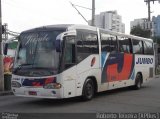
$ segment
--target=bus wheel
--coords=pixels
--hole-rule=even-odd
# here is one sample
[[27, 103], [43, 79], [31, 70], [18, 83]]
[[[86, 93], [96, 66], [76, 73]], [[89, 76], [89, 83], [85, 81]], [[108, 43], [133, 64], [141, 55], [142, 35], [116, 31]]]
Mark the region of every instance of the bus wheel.
[[137, 90], [141, 88], [142, 86], [142, 77], [140, 73], [139, 72], [136, 76], [134, 89], [135, 88]]
[[94, 94], [94, 84], [92, 80], [91, 79], [87, 79], [85, 82], [83, 89], [83, 93], [82, 94], [83, 100], [91, 100], [93, 98]]

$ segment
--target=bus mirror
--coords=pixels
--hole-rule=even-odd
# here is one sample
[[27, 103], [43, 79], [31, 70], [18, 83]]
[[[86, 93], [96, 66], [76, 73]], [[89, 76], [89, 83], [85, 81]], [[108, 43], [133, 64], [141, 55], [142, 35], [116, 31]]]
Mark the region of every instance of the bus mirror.
[[3, 53], [5, 55], [7, 55], [8, 48], [8, 44], [7, 42], [4, 46]]
[[60, 39], [56, 39], [55, 44], [56, 52], [61, 52], [61, 40]]
[[158, 48], [158, 53], [160, 53], [160, 48]]
[[63, 52], [61, 51], [62, 49], [62, 42], [64, 34], [63, 33], [59, 34], [56, 38], [55, 42], [55, 46], [56, 52]]

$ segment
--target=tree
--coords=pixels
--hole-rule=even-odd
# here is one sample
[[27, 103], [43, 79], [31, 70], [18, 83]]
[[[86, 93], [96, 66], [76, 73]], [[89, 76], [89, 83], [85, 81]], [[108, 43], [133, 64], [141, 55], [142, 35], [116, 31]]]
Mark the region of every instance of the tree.
[[160, 36], [156, 36], [152, 38], [154, 42], [160, 45]]
[[132, 28], [130, 34], [142, 37], [149, 38], [150, 38], [151, 34], [151, 31], [150, 30], [146, 30], [142, 29], [140, 25], [136, 25], [138, 26], [134, 26], [134, 28]]

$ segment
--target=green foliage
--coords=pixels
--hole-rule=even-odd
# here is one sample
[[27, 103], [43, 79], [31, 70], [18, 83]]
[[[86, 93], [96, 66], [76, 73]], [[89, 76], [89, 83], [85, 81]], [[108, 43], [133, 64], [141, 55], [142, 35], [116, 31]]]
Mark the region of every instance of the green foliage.
[[130, 34], [142, 37], [146, 38], [150, 38], [151, 34], [151, 31], [150, 30], [146, 30], [142, 29], [140, 25], [138, 25], [133, 28], [131, 30]]
[[160, 67], [158, 66], [156, 66], [156, 72], [155, 70], [156, 75], [160, 75]]
[[8, 49], [16, 49], [17, 47], [18, 42], [14, 41], [16, 42], [12, 42], [8, 44]]
[[152, 38], [154, 42], [159, 44], [160, 46], [160, 36], [158, 37], [154, 37]]

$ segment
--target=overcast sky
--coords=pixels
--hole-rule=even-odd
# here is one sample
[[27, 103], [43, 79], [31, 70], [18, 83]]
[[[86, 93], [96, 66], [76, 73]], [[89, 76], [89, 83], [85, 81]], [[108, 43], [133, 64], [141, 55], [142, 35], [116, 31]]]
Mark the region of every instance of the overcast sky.
[[[82, 6], [91, 8], [91, 6], [92, 0], [1, 0], [2, 2], [2, 22], [4, 23], [8, 23], [9, 29], [13, 31], [20, 32], [27, 29], [33, 28], [39, 26], [55, 24], [64, 24], [68, 23], [75, 24], [86, 24], [86, 23], [73, 7], [71, 5], [69, 2], [70, 1], [75, 4]], [[96, 14], [99, 14], [100, 12], [113, 10], [117, 10], [118, 14], [122, 16], [122, 22], [125, 23], [126, 34], [130, 32], [130, 21], [133, 21], [134, 19], [147, 17], [147, 6], [145, 2], [144, 4], [144, 0], [95, 0], [96, 2]], [[151, 3], [151, 6], [152, 16], [154, 15], [155, 16], [160, 15], [160, 4], [156, 1], [155, 4]], [[80, 12], [84, 15], [87, 20], [91, 20], [91, 11], [86, 9], [78, 8]]]

